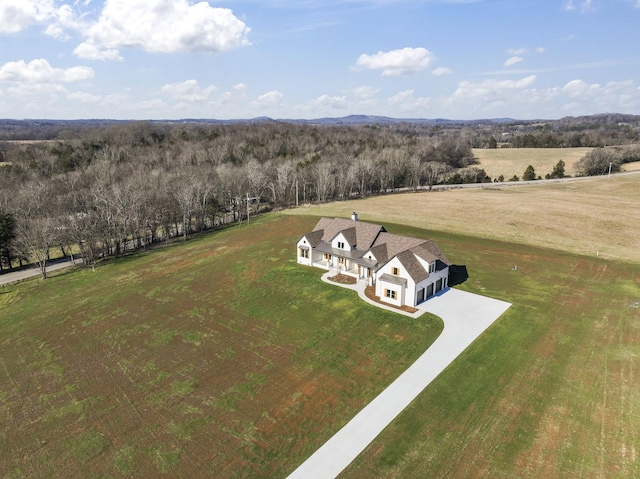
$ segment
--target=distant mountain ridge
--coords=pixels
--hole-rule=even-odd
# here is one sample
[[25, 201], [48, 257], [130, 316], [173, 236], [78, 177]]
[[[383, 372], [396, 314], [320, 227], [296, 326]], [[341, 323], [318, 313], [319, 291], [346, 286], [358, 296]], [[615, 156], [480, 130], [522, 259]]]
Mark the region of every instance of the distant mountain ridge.
[[569, 117], [553, 120], [538, 119], [534, 120], [521, 120], [510, 118], [497, 118], [466, 120], [459, 120], [440, 118], [396, 118], [385, 116], [356, 114], [339, 117], [325, 117], [313, 119], [274, 119], [266, 116], [247, 119], [226, 119], [187, 118], [174, 120], [131, 120], [97, 119], [61, 120], [41, 119], [0, 119], [0, 141], [21, 140], [47, 140], [74, 137], [74, 132], [87, 128], [100, 128], [130, 123], [175, 124], [226, 125], [239, 124], [273, 124], [284, 123], [301, 125], [334, 126], [352, 126], [405, 127], [440, 127], [452, 129], [468, 127], [489, 130], [515, 131], [520, 132], [534, 129], [545, 128], [575, 132], [613, 127], [640, 130], [640, 115], [616, 113], [605, 113], [585, 116]]

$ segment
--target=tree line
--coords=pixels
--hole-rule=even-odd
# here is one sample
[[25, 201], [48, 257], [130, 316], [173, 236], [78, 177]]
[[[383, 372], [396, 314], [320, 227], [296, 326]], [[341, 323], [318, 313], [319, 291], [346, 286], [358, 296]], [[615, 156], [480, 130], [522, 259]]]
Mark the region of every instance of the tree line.
[[99, 258], [118, 255], [178, 236], [186, 238], [194, 232], [218, 227], [264, 209], [283, 208], [311, 202], [324, 202], [385, 193], [402, 188], [417, 188], [446, 180], [452, 171], [471, 166], [475, 161], [469, 144], [451, 135], [443, 134], [437, 137], [419, 137], [381, 127], [318, 127], [280, 123], [275, 124], [210, 126], [202, 125], [177, 125], [138, 122], [89, 130], [82, 138], [41, 142], [7, 142], [0, 144], [4, 165], [0, 169], [0, 266], [3, 270], [27, 262], [36, 262], [46, 278], [46, 265], [53, 248], [61, 248], [63, 255], [78, 249], [85, 264], [92, 265]]
[[274, 122], [221, 125], [132, 122], [84, 129], [72, 139], [31, 142], [0, 142], [0, 159], [5, 162], [0, 168], [0, 271], [31, 262], [37, 263], [46, 278], [46, 265], [53, 248], [59, 248], [63, 255], [78, 250], [85, 265], [94, 265], [99, 258], [118, 255], [177, 237], [187, 238], [193, 233], [240, 221], [260, 211], [389, 193], [401, 189], [417, 190], [441, 183], [469, 183], [493, 181], [477, 163], [472, 151], [475, 132], [423, 127], [366, 125], [350, 126], [324, 126]]

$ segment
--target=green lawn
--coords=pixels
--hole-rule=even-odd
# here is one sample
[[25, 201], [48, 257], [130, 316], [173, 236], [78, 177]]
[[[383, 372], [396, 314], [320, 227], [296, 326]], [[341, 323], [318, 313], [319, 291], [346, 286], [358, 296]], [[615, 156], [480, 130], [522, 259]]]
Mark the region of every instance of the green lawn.
[[273, 216], [191, 240], [187, 243], [104, 263], [96, 271], [80, 270], [53, 275], [46, 281], [34, 280], [0, 289], [0, 477], [156, 477], [164, 472], [175, 477], [283, 477], [307, 457], [424, 351], [441, 331], [441, 321], [433, 317], [416, 320], [380, 310], [358, 300], [354, 293], [320, 282], [321, 271], [295, 264], [295, 240], [314, 225], [314, 219]]
[[[321, 283], [320, 272], [294, 263], [294, 242], [315, 224], [317, 217], [272, 215], [243, 226], [201, 237], [180, 245], [109, 262], [96, 269], [69, 272], [0, 289], [0, 477], [173, 477], [285, 477], [411, 363], [439, 333], [442, 324], [435, 318], [410, 319], [361, 303], [352, 292]], [[340, 477], [355, 477], [621, 477], [639, 477], [640, 392], [636, 386], [640, 354], [640, 266], [526, 246], [385, 224], [390, 232], [435, 239], [454, 264], [466, 266], [469, 277], [459, 288], [514, 303], [511, 309], [424, 391]]]
[[[584, 477], [640, 477], [640, 463], [637, 456], [640, 443], [640, 393], [635, 379], [640, 365], [640, 266], [577, 256], [559, 252], [434, 233], [430, 235], [442, 244], [451, 260], [468, 265], [469, 279], [459, 288], [513, 302], [512, 308], [419, 396], [347, 470], [341, 477], [461, 477], [519, 478]], [[409, 228], [394, 228], [394, 232], [418, 233]]]

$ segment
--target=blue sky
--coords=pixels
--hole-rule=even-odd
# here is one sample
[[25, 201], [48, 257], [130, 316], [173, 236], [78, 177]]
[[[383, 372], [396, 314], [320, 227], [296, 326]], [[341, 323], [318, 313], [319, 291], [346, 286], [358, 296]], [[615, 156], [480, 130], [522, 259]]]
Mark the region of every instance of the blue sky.
[[315, 118], [361, 114], [411, 118], [481, 119], [488, 118], [548, 119], [609, 112], [640, 114], [640, 0], [246, 0], [232, 1], [162, 0], [0, 0], [0, 118], [80, 119], [85, 118], [144, 119], [217, 118]]

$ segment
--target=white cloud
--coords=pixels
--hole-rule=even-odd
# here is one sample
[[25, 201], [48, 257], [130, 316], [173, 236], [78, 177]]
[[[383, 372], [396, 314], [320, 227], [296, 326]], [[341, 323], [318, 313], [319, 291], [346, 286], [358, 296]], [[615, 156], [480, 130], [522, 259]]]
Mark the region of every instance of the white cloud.
[[254, 107], [263, 108], [273, 106], [279, 103], [283, 96], [281, 92], [273, 90], [261, 95], [257, 99], [257, 100], [252, 103]]
[[54, 0], [0, 0], [0, 33], [16, 33], [36, 24], [46, 24], [45, 34], [58, 39], [67, 39], [64, 29], [80, 29], [82, 24], [81, 16], [79, 17], [71, 5], [67, 3], [57, 6], [61, 2]]
[[189, 102], [206, 101], [217, 88], [215, 85], [211, 85], [205, 88], [201, 88], [196, 80], [192, 79], [184, 82], [166, 84], [162, 87], [161, 91], [171, 96], [175, 99], [178, 99]]
[[511, 57], [505, 61], [504, 66], [507, 67], [523, 62], [524, 60], [522, 57], [518, 56], [514, 56], [512, 57]]
[[32, 25], [45, 21], [53, 16], [55, 10], [53, 0], [0, 0], [0, 32], [7, 33], [15, 33], [25, 29]]
[[450, 68], [444, 67], [438, 67], [432, 71], [432, 74], [436, 76], [441, 76], [450, 74], [453, 72]]
[[519, 56], [524, 55], [527, 51], [527, 49], [525, 48], [518, 48], [516, 49], [512, 48], [506, 51], [513, 56]]
[[83, 42], [74, 49], [73, 54], [80, 58], [94, 60], [124, 60], [117, 49], [100, 49], [94, 45], [86, 42]]
[[233, 89], [239, 91], [245, 90], [247, 88], [245, 84], [241, 82], [233, 86]]
[[95, 73], [94, 70], [88, 67], [78, 66], [65, 69], [57, 68], [52, 67], [46, 59], [35, 59], [28, 63], [23, 60], [16, 62], [9, 62], [0, 67], [0, 81], [34, 83], [41, 83], [72, 82], [86, 80], [94, 77]]
[[596, 83], [591, 84], [579, 79], [572, 80], [561, 86], [545, 88], [534, 88], [535, 76], [530, 76], [517, 80], [486, 80], [475, 82], [460, 82], [453, 95], [438, 100], [438, 108], [449, 117], [477, 118], [513, 117], [522, 119], [537, 118], [555, 118], [567, 115], [575, 116], [592, 114], [605, 111], [637, 111], [640, 107], [640, 87], [632, 80], [607, 83], [603, 85]]
[[346, 96], [332, 96], [324, 94], [319, 97], [309, 102], [309, 105], [315, 107], [329, 107], [333, 109], [341, 109], [346, 108], [348, 104]]
[[522, 90], [532, 85], [536, 79], [536, 75], [531, 75], [519, 80], [497, 80], [489, 79], [478, 82], [463, 81], [459, 83], [458, 87], [453, 95], [454, 98], [475, 99], [484, 99], [488, 101], [494, 101], [498, 99], [506, 99], [507, 95], [516, 90]]
[[372, 87], [364, 86], [360, 86], [353, 89], [353, 93], [358, 97], [363, 98], [370, 98], [376, 95], [380, 90]]
[[101, 98], [100, 96], [94, 95], [84, 92], [75, 92], [68, 95], [68, 99], [85, 103], [94, 104], [100, 102]]
[[163, 101], [159, 99], [151, 99], [153, 100], [140, 101], [130, 106], [133, 111], [145, 110], [146, 111], [155, 111], [153, 110], [161, 111], [165, 109], [167, 105]]
[[435, 59], [434, 54], [428, 50], [422, 47], [416, 48], [407, 47], [402, 49], [385, 52], [381, 51], [373, 55], [361, 54], [355, 65], [362, 68], [382, 70], [382, 76], [401, 76], [414, 74], [427, 68]]
[[573, 11], [579, 9], [583, 13], [590, 11], [593, 7], [593, 0], [582, 0], [577, 2], [573, 0], [567, 0], [564, 7], [566, 11]]
[[405, 103], [408, 99], [412, 99], [413, 97], [414, 90], [413, 89], [409, 89], [401, 92], [399, 92], [395, 95], [389, 98], [389, 102], [397, 104], [401, 103]]
[[425, 115], [424, 109], [431, 103], [431, 99], [427, 97], [415, 97], [413, 89], [403, 91], [399, 92], [388, 99], [388, 102], [403, 112], [412, 112], [417, 115]]
[[222, 52], [250, 44], [247, 38], [250, 29], [228, 9], [211, 7], [206, 1], [192, 4], [187, 0], [106, 0], [105, 4], [98, 21], [84, 29], [81, 34], [86, 38], [85, 45], [76, 54], [80, 55], [90, 51], [96, 57], [96, 51], [110, 51], [108, 56], [113, 57], [119, 48], [139, 48], [151, 52], [169, 53], [174, 52], [198, 52], [215, 53]]

